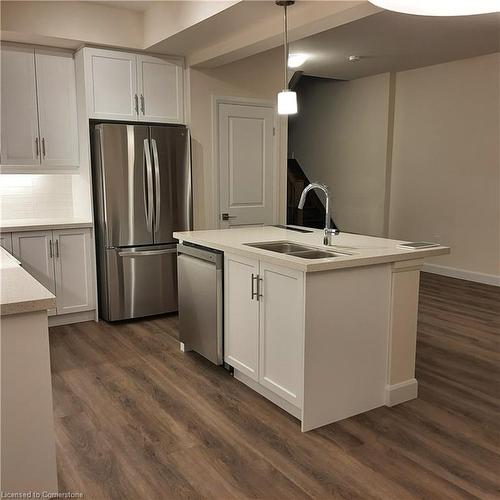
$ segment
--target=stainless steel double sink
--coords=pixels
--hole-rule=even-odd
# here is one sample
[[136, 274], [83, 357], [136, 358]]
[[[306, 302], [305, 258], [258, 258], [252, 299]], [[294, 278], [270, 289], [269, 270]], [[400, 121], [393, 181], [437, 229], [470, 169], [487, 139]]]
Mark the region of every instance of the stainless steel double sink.
[[244, 244], [248, 246], [265, 250], [284, 254], [305, 259], [317, 259], [341, 257], [349, 256], [353, 254], [346, 252], [341, 252], [334, 250], [325, 250], [284, 240], [284, 241], [249, 243]]

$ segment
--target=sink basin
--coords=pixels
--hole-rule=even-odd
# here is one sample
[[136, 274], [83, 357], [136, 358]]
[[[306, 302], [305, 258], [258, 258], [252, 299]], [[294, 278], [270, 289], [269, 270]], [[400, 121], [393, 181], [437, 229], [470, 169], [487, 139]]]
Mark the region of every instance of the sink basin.
[[276, 241], [274, 242], [247, 243], [244, 245], [265, 250], [284, 254], [305, 259], [317, 259], [341, 257], [352, 255], [352, 254], [345, 252], [331, 251], [287, 241]]
[[276, 242], [252, 243], [245, 244], [248, 246], [250, 246], [265, 250], [288, 254], [298, 252], [311, 250], [311, 247], [298, 244], [292, 242], [282, 241], [278, 241]]

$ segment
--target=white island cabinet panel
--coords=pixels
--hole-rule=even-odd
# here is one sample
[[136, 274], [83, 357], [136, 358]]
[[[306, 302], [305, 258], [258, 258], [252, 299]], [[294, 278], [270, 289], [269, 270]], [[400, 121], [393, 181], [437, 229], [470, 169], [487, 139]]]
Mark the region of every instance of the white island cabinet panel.
[[304, 326], [303, 322], [304, 298], [304, 276], [301, 272], [269, 264], [265, 262], [260, 262], [259, 281], [260, 301], [260, 366], [259, 383], [299, 408], [302, 406], [302, 378]]
[[55, 267], [56, 289], [57, 314], [64, 314], [90, 310], [95, 307], [95, 302], [93, 290], [91, 266], [91, 249], [92, 243], [91, 232], [88, 228], [76, 229], [54, 230], [53, 234], [55, 242]]
[[118, 120], [137, 120], [138, 103], [136, 73], [136, 55], [124, 52], [98, 49], [85, 49], [86, 80], [85, 84], [87, 93], [90, 118]]
[[182, 123], [184, 118], [183, 113], [183, 69], [181, 61], [170, 61], [163, 58], [157, 57], [138, 55], [137, 73], [138, 77], [138, 89], [140, 96], [140, 102], [139, 119], [143, 121], [152, 121], [174, 123]]
[[31, 47], [4, 45], [1, 51], [1, 156], [0, 161], [3, 166], [40, 166], [40, 150], [38, 126], [37, 96], [36, 89], [34, 49]]
[[37, 49], [35, 54], [38, 96], [39, 119], [41, 147], [41, 164], [46, 167], [77, 167], [79, 163], [79, 154], [77, 120], [76, 90], [75, 79], [75, 68], [73, 54], [57, 50], [41, 50]]
[[259, 270], [259, 262], [239, 256], [226, 254], [224, 263], [225, 275], [224, 311], [225, 317], [225, 328], [224, 343], [225, 361], [229, 364], [254, 380], [258, 382], [258, 356], [259, 334], [259, 303], [256, 296], [256, 280]]

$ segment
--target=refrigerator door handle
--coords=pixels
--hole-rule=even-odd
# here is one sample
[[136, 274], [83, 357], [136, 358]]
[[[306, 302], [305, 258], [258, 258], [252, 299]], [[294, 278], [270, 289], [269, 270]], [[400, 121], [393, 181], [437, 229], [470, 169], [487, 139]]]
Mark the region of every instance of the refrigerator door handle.
[[144, 153], [146, 168], [146, 179], [147, 187], [148, 188], [144, 187], [144, 192], [146, 212], [146, 224], [149, 231], [152, 232], [152, 228], [153, 198], [153, 189], [152, 168], [149, 141], [146, 137], [144, 140]]
[[161, 195], [160, 176], [159, 165], [159, 160], [157, 146], [155, 139], [151, 139], [153, 155], [153, 159], [155, 175], [155, 201], [156, 205], [155, 208], [155, 233], [159, 230], [160, 219]]
[[170, 248], [168, 249], [153, 250], [135, 251], [121, 251], [117, 254], [121, 257], [138, 257], [158, 255], [177, 253], [177, 248]]

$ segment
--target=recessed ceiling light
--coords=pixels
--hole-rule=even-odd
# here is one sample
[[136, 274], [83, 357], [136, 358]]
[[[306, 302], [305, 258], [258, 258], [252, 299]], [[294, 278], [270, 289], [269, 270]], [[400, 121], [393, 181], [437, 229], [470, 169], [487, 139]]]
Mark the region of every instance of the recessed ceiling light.
[[500, 12], [500, 0], [370, 0], [371, 3], [377, 6], [389, 10], [409, 14], [431, 16], [452, 16], [471, 15]]
[[297, 53], [295, 54], [289, 54], [288, 59], [288, 67], [291, 68], [296, 68], [302, 66], [304, 63], [308, 58], [307, 54]]

